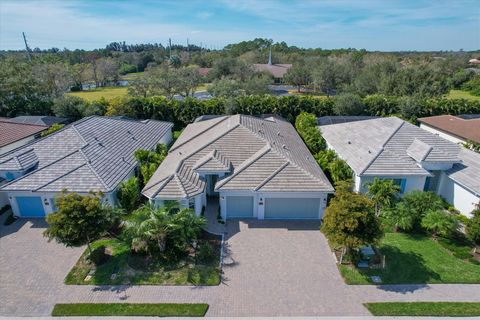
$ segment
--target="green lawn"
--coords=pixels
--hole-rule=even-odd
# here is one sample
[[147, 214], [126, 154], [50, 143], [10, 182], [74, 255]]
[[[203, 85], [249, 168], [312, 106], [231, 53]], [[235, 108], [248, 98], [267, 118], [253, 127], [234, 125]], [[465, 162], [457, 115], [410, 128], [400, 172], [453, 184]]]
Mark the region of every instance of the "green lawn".
[[365, 304], [368, 310], [375, 316], [428, 316], [461, 317], [471, 317], [480, 316], [480, 303], [458, 302], [386, 302], [384, 303], [369, 303]]
[[[480, 283], [480, 265], [455, 257], [452, 253], [437, 242], [426, 236], [420, 235], [411, 235], [400, 233], [387, 233], [381, 242], [380, 246], [380, 250], [386, 257], [386, 269], [358, 269], [352, 266], [340, 265], [339, 269], [347, 284], [372, 284], [370, 276], [376, 275], [380, 276], [383, 284], [403, 284], [426, 283]], [[456, 246], [458, 251], [464, 249], [461, 245], [449, 243], [449, 246]]]
[[130, 73], [123, 75], [120, 76], [121, 80], [136, 80], [139, 76], [143, 75], [143, 72], [133, 72], [135, 73]]
[[150, 316], [171, 317], [175, 316], [192, 317], [203, 317], [208, 309], [208, 304], [167, 304], [125, 303], [77, 303], [75, 304], [56, 304], [52, 312], [52, 316]]
[[[220, 252], [220, 240], [210, 240], [210, 243], [215, 247], [218, 254], [217, 258], [207, 264], [196, 264], [193, 257], [188, 256], [175, 263], [169, 262], [159, 257], [147, 257], [131, 253], [130, 247], [120, 240], [116, 239], [103, 239], [92, 243], [93, 249], [103, 246], [112, 249], [112, 257], [105, 263], [97, 267], [90, 280], [84, 281], [88, 274], [95, 266], [87, 259], [88, 251], [86, 250], [66, 277], [65, 284], [76, 285], [86, 284], [105, 285], [136, 284], [137, 285], [218, 285], [220, 282], [220, 270], [219, 266]], [[113, 273], [116, 273], [116, 277], [111, 277]]]
[[451, 90], [446, 97], [450, 99], [460, 99], [475, 100], [479, 100], [480, 102], [480, 96], [476, 96], [466, 91], [460, 90]]
[[128, 87], [104, 87], [100, 88], [77, 92], [71, 92], [67, 93], [68, 95], [75, 96], [79, 97], [88, 101], [95, 101], [101, 99], [102, 97], [108, 100], [119, 97], [123, 97], [127, 95]]

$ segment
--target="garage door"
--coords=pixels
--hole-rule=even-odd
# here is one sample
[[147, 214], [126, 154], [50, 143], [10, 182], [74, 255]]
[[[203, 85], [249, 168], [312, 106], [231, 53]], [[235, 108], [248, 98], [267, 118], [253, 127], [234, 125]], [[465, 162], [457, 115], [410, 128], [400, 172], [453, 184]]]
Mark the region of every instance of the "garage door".
[[320, 199], [316, 198], [265, 198], [265, 210], [264, 215], [265, 219], [318, 219], [319, 213]]
[[253, 217], [253, 196], [227, 196], [227, 218], [234, 218]]
[[41, 197], [16, 197], [16, 202], [19, 210], [20, 216], [25, 217], [43, 217], [45, 216], [45, 212], [43, 206]]

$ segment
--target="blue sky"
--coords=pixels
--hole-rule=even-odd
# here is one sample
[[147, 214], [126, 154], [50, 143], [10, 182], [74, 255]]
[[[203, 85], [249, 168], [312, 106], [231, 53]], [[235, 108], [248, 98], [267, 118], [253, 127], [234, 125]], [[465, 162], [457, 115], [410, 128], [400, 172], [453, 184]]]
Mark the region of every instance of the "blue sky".
[[202, 43], [209, 48], [220, 48], [227, 44], [260, 37], [304, 47], [339, 48], [349, 47], [388, 51], [405, 50], [480, 50], [480, 0], [300, 0], [296, 1], [278, 0], [245, 0], [241, 1], [225, 0], [165, 0], [146, 0], [128, 1], [114, 0], [80, 1], [72, 0], [56, 1], [0, 0], [0, 49], [23, 49], [22, 31], [26, 32], [30, 47], [46, 48], [55, 47], [73, 49], [78, 48], [89, 49], [103, 47], [112, 41], [125, 41], [129, 43], [159, 42], [165, 45], [170, 37], [174, 43], [186, 43], [187, 39], [196, 44]]

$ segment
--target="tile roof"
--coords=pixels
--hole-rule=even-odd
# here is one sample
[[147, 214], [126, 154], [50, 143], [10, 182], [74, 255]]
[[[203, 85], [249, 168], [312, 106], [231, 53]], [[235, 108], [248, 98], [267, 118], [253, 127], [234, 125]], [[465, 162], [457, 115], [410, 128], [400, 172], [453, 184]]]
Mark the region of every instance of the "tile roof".
[[445, 172], [450, 178], [471, 191], [480, 197], [480, 154], [462, 147], [458, 157], [462, 160], [462, 163], [457, 163], [449, 170]]
[[428, 117], [418, 119], [419, 122], [438, 129], [445, 132], [467, 140], [471, 140], [475, 142], [480, 143], [480, 119], [479, 115], [465, 115], [464, 117], [460, 116], [444, 115]]
[[423, 158], [422, 161], [441, 162], [460, 162], [458, 155], [461, 147], [436, 135], [395, 117], [390, 117], [321, 126], [319, 128], [327, 142], [349, 165], [358, 175], [429, 175], [428, 171], [420, 167], [414, 157]]
[[0, 122], [0, 147], [2, 147], [31, 136], [38, 134], [42, 131], [48, 128], [45, 126], [27, 124], [15, 123], [11, 122], [10, 119], [2, 119]]
[[170, 150], [168, 155], [142, 191], [144, 195], [150, 198], [180, 198], [191, 197], [203, 192], [205, 188], [205, 181], [195, 169], [207, 159], [218, 158], [214, 167], [215, 169], [224, 168], [230, 163], [232, 173], [217, 182], [215, 189], [219, 191], [228, 190], [272, 191], [310, 191], [333, 192], [333, 188], [321, 170], [292, 125], [286, 121], [277, 117], [271, 117], [264, 119], [243, 115], [233, 115], [220, 117], [193, 123], [187, 126]]
[[62, 124], [67, 123], [68, 119], [52, 116], [19, 116], [8, 120], [11, 122], [29, 124], [47, 126], [49, 127], [57, 123]]
[[1, 187], [0, 191], [17, 191], [24, 190], [57, 192], [66, 189], [77, 192], [87, 192], [93, 190], [105, 192], [110, 192], [130, 173], [137, 163], [134, 157], [134, 152], [139, 149], [152, 149], [172, 127], [172, 123], [148, 120], [140, 121], [114, 118], [93, 116], [78, 121], [44, 138], [34, 141], [28, 145], [0, 157], [0, 170], [14, 170], [19, 168], [18, 162], [24, 162], [23, 166], [28, 165], [29, 161], [35, 161], [37, 165], [35, 170]]

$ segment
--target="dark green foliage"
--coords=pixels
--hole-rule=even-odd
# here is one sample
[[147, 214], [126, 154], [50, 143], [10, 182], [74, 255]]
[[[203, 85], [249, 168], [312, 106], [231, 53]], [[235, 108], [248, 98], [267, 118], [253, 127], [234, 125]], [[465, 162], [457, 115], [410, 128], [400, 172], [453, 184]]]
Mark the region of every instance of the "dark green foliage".
[[135, 157], [139, 163], [140, 172], [140, 176], [142, 181], [141, 189], [150, 179], [158, 167], [166, 157], [168, 152], [167, 146], [163, 144], [158, 144], [154, 151], [146, 150], [139, 150], [135, 151]]
[[62, 124], [55, 123], [46, 130], [41, 133], [41, 137], [44, 137], [48, 135], [61, 129], [66, 125]]
[[478, 96], [480, 96], [480, 75], [477, 75], [473, 77], [473, 78], [462, 85], [462, 89], [468, 91], [472, 94]]
[[476, 245], [480, 245], [480, 203], [476, 205], [476, 209], [472, 212], [472, 216], [469, 220], [466, 225], [466, 232], [468, 239], [475, 243]]
[[57, 211], [47, 215], [46, 220], [49, 225], [44, 234], [50, 241], [54, 239], [58, 242], [68, 246], [79, 246], [87, 244], [91, 253], [90, 243], [103, 235], [113, 226], [117, 223], [120, 214], [119, 211], [102, 203], [102, 199], [103, 195], [99, 193], [91, 193], [85, 196], [74, 193], [70, 193], [63, 191], [61, 195], [54, 200], [57, 207]]
[[333, 110], [336, 115], [353, 116], [360, 115], [364, 114], [365, 109], [365, 105], [363, 103], [362, 99], [358, 95], [351, 93], [343, 93], [335, 97], [334, 102], [334, 110]]
[[388, 224], [393, 225], [394, 231], [398, 231], [398, 229], [405, 231], [409, 231], [414, 227], [414, 223], [418, 220], [418, 217], [416, 211], [411, 209], [411, 208], [406, 206], [404, 202], [399, 202], [392, 208], [388, 208], [382, 211], [382, 215], [387, 219]]
[[60, 98], [54, 100], [54, 104], [53, 105], [52, 110], [57, 117], [61, 117], [71, 119], [69, 120], [75, 121], [80, 119], [85, 116], [86, 110], [89, 103], [78, 97], [66, 95]]
[[362, 246], [377, 243], [383, 235], [379, 221], [375, 215], [373, 203], [364, 195], [350, 191], [351, 185], [347, 182], [341, 182], [336, 184], [336, 194], [326, 209], [321, 229], [330, 242], [348, 249], [358, 248]]
[[192, 210], [168, 206], [157, 208], [147, 205], [145, 205], [133, 212], [131, 218], [125, 221], [125, 230], [124, 235], [132, 250], [136, 252], [152, 254], [164, 254], [170, 258], [176, 260], [186, 253], [187, 248], [198, 238], [205, 223], [205, 218], [196, 216]]
[[207, 242], [202, 242], [199, 246], [197, 250], [197, 257], [198, 261], [203, 263], [207, 263], [215, 259], [215, 253], [213, 247]]
[[396, 199], [397, 196], [400, 191], [400, 187], [394, 183], [392, 179], [380, 179], [375, 177], [373, 181], [365, 184], [367, 188], [367, 194], [369, 197], [375, 204], [375, 209], [377, 216], [380, 215], [381, 210], [390, 208]]
[[338, 157], [334, 150], [324, 150], [319, 152], [314, 156], [317, 162], [331, 182], [336, 183], [340, 181], [343, 181], [352, 179], [353, 172], [346, 162]]
[[441, 197], [432, 192], [427, 192], [416, 190], [405, 194], [402, 199], [403, 204], [405, 205], [406, 209], [412, 212], [415, 216], [415, 222], [419, 222], [426, 214], [428, 211], [432, 211], [441, 210], [445, 209], [445, 203]]
[[432, 233], [432, 238], [436, 239], [438, 235], [449, 238], [458, 228], [458, 221], [455, 216], [444, 210], [429, 210], [423, 217], [421, 221], [421, 226]]
[[131, 177], [131, 178], [122, 182], [117, 192], [117, 198], [120, 205], [127, 213], [129, 213], [139, 206], [140, 200], [140, 188], [137, 177]]
[[313, 154], [320, 152], [326, 148], [326, 143], [317, 127], [317, 119], [315, 115], [310, 113], [302, 112], [297, 117], [295, 123], [295, 127], [297, 131], [302, 138], [309, 149]]

